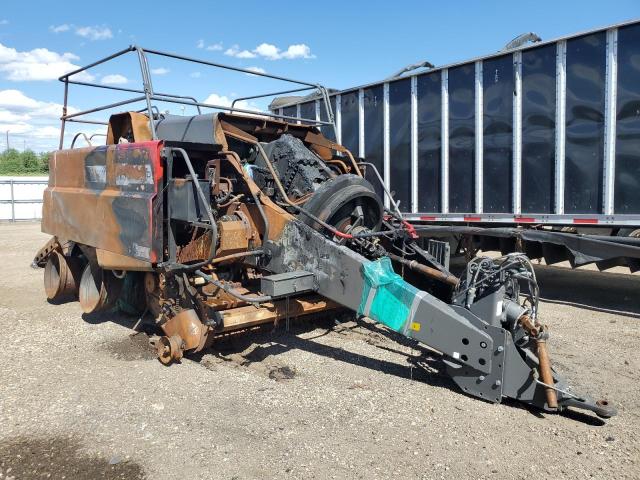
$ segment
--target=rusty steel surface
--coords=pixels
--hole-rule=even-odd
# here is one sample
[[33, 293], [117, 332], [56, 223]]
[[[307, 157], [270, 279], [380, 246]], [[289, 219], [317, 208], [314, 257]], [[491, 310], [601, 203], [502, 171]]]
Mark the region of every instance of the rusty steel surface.
[[84, 313], [93, 313], [110, 307], [114, 305], [121, 291], [122, 283], [110, 270], [106, 271], [89, 261], [85, 267], [80, 280], [79, 289], [79, 303]]
[[78, 258], [70, 257], [66, 257], [59, 251], [52, 251], [46, 263], [44, 270], [44, 283], [47, 299], [54, 301], [59, 301], [65, 298], [75, 298], [78, 292], [82, 265]]
[[551, 363], [547, 347], [546, 340], [538, 338], [536, 340], [536, 350], [539, 362], [539, 372], [541, 381], [545, 384], [545, 393], [548, 407], [551, 409], [558, 409], [558, 404], [556, 391], [553, 387], [554, 383], [553, 373], [551, 367]]
[[288, 317], [293, 318], [303, 317], [307, 315], [339, 311], [343, 309], [340, 305], [317, 295], [310, 295], [310, 296], [291, 298], [288, 304], [286, 300], [281, 300], [274, 302], [263, 304], [261, 308], [256, 309], [255, 307], [251, 306], [240, 307], [223, 311], [221, 313], [223, 319], [220, 332], [228, 332], [251, 327], [265, 323], [270, 323], [285, 319]]
[[49, 185], [44, 194], [42, 231], [65, 240], [70, 240], [114, 253], [129, 256], [143, 261], [157, 262], [162, 256], [161, 218], [154, 210], [154, 201], [161, 186], [163, 168], [160, 158], [161, 141], [133, 144], [123, 144], [58, 151], [51, 156]]
[[186, 309], [171, 318], [160, 326], [168, 337], [177, 337], [182, 340], [182, 350], [191, 350], [198, 351], [204, 347], [210, 328], [202, 324], [198, 315], [193, 309]]

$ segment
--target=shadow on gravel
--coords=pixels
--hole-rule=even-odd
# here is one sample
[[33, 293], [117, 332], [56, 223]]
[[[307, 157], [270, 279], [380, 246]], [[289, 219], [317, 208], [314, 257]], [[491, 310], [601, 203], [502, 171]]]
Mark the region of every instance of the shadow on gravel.
[[640, 289], [640, 277], [630, 275], [584, 270], [574, 270], [567, 268], [548, 266], [536, 266], [535, 269], [541, 291], [541, 298], [552, 303], [565, 304], [596, 311], [602, 311], [611, 310], [618, 314], [626, 316], [640, 318], [640, 304], [637, 300], [637, 296]]
[[0, 445], [0, 478], [7, 479], [31, 479], [40, 478], [86, 480], [103, 479], [107, 480], [126, 479], [137, 480], [146, 478], [143, 468], [139, 465], [131, 461], [117, 457], [103, 458], [82, 453], [82, 445], [78, 440], [66, 437], [40, 438], [20, 437], [3, 441]]
[[149, 336], [158, 333], [154, 325], [148, 322], [148, 318], [144, 318], [137, 327], [137, 331], [132, 330], [138, 321], [139, 317], [129, 315], [116, 311], [106, 311], [89, 314], [83, 314], [82, 319], [86, 322], [94, 325], [106, 322], [112, 322], [129, 329], [129, 334], [123, 335], [122, 337], [103, 344], [104, 350], [117, 359], [128, 361], [145, 360], [155, 360], [157, 357], [155, 350], [149, 343]]
[[[208, 350], [187, 356], [192, 360], [201, 363], [212, 371], [214, 367], [209, 360], [202, 358], [208, 354], [212, 355], [221, 363], [230, 361], [239, 365], [261, 371], [261, 364], [278, 364], [276, 357], [289, 350], [300, 350], [324, 357], [400, 377], [421, 381], [431, 385], [451, 389], [457, 389], [454, 384], [444, 372], [444, 367], [439, 354], [427, 350], [407, 338], [367, 322], [350, 322], [336, 325], [332, 318], [310, 321], [293, 321], [288, 332], [282, 324], [276, 328], [270, 325], [247, 332], [221, 337]], [[400, 364], [348, 351], [341, 348], [316, 342], [317, 339], [328, 335], [348, 336], [353, 339], [360, 339], [378, 348], [406, 356], [406, 364]], [[325, 333], [312, 338], [304, 338], [299, 335], [323, 328]], [[399, 345], [412, 347], [413, 355], [398, 349]]]

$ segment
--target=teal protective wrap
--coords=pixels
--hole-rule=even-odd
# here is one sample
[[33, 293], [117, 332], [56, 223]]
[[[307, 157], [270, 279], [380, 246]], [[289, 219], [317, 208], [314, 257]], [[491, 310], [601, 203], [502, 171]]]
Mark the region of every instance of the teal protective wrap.
[[419, 290], [406, 282], [397, 274], [393, 271], [391, 260], [387, 257], [383, 257], [378, 260], [364, 264], [362, 268], [364, 283], [361, 300], [358, 310], [358, 314], [363, 315], [383, 324], [396, 331], [402, 331], [405, 323], [409, 317], [411, 306]]

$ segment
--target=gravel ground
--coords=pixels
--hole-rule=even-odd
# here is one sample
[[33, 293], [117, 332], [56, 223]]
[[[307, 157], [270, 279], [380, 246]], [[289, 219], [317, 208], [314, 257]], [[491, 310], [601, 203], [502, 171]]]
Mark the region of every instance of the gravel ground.
[[[439, 356], [417, 349], [370, 323], [336, 322], [330, 319], [294, 323], [288, 332], [283, 326], [248, 332], [222, 341], [204, 355], [164, 368], [148, 349], [146, 335], [130, 336], [135, 319], [117, 314], [83, 317], [77, 303], [54, 306], [45, 302], [41, 271], [28, 268], [35, 251], [47, 240], [36, 224], [0, 224], [0, 324], [4, 359], [0, 365], [0, 478], [191, 478], [196, 479], [323, 478], [640, 478], [640, 380], [638, 276], [538, 267], [543, 297], [587, 304], [587, 308], [544, 301], [540, 312], [552, 331], [551, 358], [580, 391], [607, 398], [619, 406], [619, 415], [605, 423], [590, 415], [551, 416], [510, 404], [493, 405], [462, 395], [440, 371]], [[628, 315], [602, 313], [601, 308], [628, 310]]]

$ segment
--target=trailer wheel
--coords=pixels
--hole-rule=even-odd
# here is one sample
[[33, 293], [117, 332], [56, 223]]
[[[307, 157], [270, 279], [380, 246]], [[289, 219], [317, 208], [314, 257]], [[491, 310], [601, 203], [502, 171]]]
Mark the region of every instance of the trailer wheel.
[[103, 310], [114, 305], [119, 295], [122, 285], [122, 281], [115, 277], [111, 271], [105, 270], [89, 261], [82, 274], [79, 291], [79, 302], [83, 312], [88, 314]]
[[640, 229], [628, 228], [623, 228], [618, 231], [617, 236], [622, 237], [627, 237], [640, 238]]
[[47, 299], [54, 302], [62, 301], [67, 299], [71, 300], [76, 298], [78, 294], [79, 281], [82, 268], [81, 260], [76, 257], [67, 257], [58, 251], [52, 251], [48, 258], [44, 270], [44, 286]]

